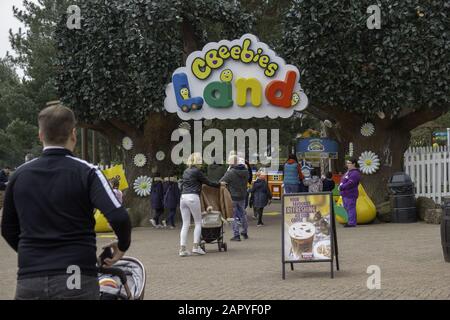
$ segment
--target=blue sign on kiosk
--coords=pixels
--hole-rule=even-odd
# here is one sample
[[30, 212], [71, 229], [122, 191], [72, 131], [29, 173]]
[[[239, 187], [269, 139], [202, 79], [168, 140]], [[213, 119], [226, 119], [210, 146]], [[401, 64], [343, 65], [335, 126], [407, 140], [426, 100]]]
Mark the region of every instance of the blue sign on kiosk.
[[297, 157], [307, 159], [338, 159], [338, 146], [337, 142], [331, 139], [325, 138], [306, 138], [304, 139], [299, 139], [297, 142], [296, 149]]

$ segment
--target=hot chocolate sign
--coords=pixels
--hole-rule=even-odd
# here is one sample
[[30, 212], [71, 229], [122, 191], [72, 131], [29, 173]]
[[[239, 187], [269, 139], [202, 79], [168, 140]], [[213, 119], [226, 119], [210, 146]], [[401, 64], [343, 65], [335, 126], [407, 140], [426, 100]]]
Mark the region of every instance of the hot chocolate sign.
[[257, 118], [269, 117], [274, 118], [281, 117], [286, 118], [291, 116], [294, 111], [303, 111], [307, 106], [308, 100], [300, 85], [300, 74], [298, 68], [288, 64], [264, 43], [260, 42], [256, 36], [247, 33], [239, 39], [231, 41], [223, 40], [217, 43], [209, 43], [200, 51], [193, 52], [187, 59], [186, 66], [176, 69], [172, 77], [172, 81], [166, 88], [165, 108], [168, 112], [175, 113], [183, 120]]
[[319, 261], [330, 262], [333, 267], [333, 259], [335, 255], [335, 224], [332, 203], [332, 195], [329, 193], [312, 193], [310, 194], [284, 194], [282, 202], [283, 208], [282, 248], [283, 256], [283, 280], [285, 275], [285, 263], [290, 263], [293, 270], [293, 263], [310, 262], [317, 262]]

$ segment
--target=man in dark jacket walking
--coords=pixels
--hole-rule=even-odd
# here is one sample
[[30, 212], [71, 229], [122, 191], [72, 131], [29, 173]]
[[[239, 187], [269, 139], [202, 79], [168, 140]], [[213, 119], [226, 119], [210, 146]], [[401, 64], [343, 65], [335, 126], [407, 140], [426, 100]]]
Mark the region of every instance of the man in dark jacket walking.
[[263, 220], [262, 222], [264, 208], [271, 202], [272, 198], [272, 194], [270, 189], [266, 180], [268, 176], [263, 172], [257, 172], [257, 178], [250, 190], [251, 195], [250, 200], [250, 207], [253, 207], [256, 216], [258, 220], [257, 226], [260, 227], [264, 225]]
[[6, 241], [18, 254], [18, 276], [15, 299], [99, 299], [99, 288], [97, 274], [96, 237], [95, 230], [94, 207], [102, 211], [118, 238], [118, 243], [112, 244], [113, 257], [104, 261], [110, 266], [123, 257], [131, 242], [131, 223], [127, 212], [118, 201], [103, 174], [97, 168], [83, 160], [74, 157], [72, 153], [76, 144], [76, 123], [74, 115], [70, 109], [57, 105], [42, 110], [38, 116], [39, 128], [39, 136], [44, 146], [42, 155], [18, 168], [11, 178], [7, 186], [1, 225], [1, 234]]
[[238, 157], [235, 155], [231, 155], [229, 161], [231, 167], [220, 181], [227, 183], [233, 202], [233, 210], [234, 220], [232, 225], [234, 235], [231, 241], [240, 241], [239, 226], [240, 224], [243, 230], [241, 234], [245, 239], [248, 239], [248, 228], [247, 217], [245, 209], [245, 199], [247, 195], [248, 169], [244, 164], [238, 164]]

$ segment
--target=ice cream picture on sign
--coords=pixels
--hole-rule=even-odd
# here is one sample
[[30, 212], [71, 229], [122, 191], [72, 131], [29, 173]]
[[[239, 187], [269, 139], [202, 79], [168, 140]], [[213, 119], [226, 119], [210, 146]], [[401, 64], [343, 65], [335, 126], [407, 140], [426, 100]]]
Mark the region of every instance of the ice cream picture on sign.
[[284, 201], [284, 219], [285, 223], [284, 242], [284, 248], [285, 261], [314, 260], [329, 260], [331, 257], [331, 231], [330, 216], [331, 208], [330, 206], [331, 200], [329, 195], [308, 195], [306, 196], [285, 196]]
[[175, 113], [183, 120], [216, 119], [260, 118], [267, 117], [274, 118], [281, 117], [286, 118], [291, 116], [294, 111], [303, 111], [307, 106], [308, 100], [300, 85], [300, 74], [298, 68], [288, 64], [264, 43], [260, 42], [254, 35], [246, 34], [239, 39], [231, 41], [223, 40], [217, 43], [209, 43], [200, 51], [193, 52], [186, 60], [186, 67], [177, 68], [172, 76], [172, 81], [166, 88], [165, 108], [168, 112]]

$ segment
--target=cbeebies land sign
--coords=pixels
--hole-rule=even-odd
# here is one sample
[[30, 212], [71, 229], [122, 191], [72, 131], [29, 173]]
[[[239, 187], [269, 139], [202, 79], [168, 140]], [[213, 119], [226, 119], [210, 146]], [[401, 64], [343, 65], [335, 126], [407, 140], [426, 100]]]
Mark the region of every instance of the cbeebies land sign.
[[172, 82], [166, 88], [165, 108], [168, 112], [175, 113], [183, 120], [218, 119], [243, 119], [268, 117], [273, 118], [281, 117], [286, 118], [291, 116], [294, 111], [303, 111], [307, 106], [308, 100], [301, 87], [299, 70], [294, 66], [288, 64], [264, 43], [260, 42], [255, 35], [245, 34], [240, 39], [231, 41], [223, 40], [217, 43], [209, 43], [200, 51], [193, 52], [187, 59], [185, 67], [177, 68], [172, 77]]

